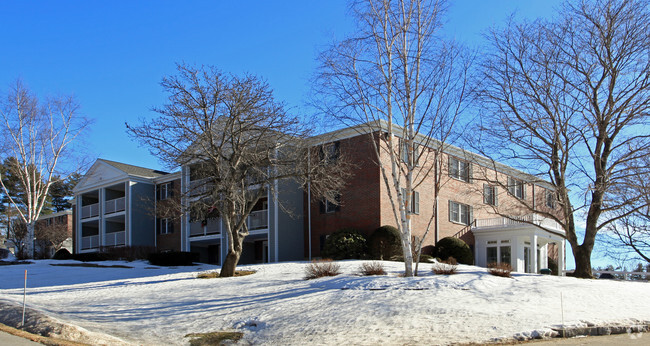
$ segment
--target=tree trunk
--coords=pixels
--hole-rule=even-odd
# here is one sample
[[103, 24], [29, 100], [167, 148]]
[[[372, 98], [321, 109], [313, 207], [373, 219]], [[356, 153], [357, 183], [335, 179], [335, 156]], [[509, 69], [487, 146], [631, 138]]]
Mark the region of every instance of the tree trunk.
[[592, 247], [587, 246], [584, 244], [579, 246], [572, 246], [572, 251], [574, 255], [576, 267], [574, 272], [574, 276], [580, 278], [593, 278], [591, 264], [591, 257]]
[[25, 242], [24, 253], [25, 258], [35, 258], [34, 253], [35, 255], [35, 250], [34, 246], [35, 240], [34, 235], [35, 237], [35, 221], [34, 221], [27, 223], [27, 236], [24, 242]]
[[228, 252], [224, 261], [221, 268], [220, 277], [231, 277], [235, 275], [236, 266], [240, 258], [242, 250], [238, 251], [233, 250]]

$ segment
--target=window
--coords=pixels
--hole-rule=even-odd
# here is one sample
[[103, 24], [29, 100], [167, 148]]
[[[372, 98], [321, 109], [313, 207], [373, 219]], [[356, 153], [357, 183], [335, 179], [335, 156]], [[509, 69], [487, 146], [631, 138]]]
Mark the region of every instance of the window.
[[[419, 214], [419, 193], [415, 191], [412, 191], [411, 199], [411, 203], [409, 205], [409, 212], [413, 214]], [[402, 188], [401, 191], [402, 195], [405, 199], [406, 193], [406, 189]]]
[[487, 184], [484, 184], [483, 189], [484, 198], [483, 199], [484, 204], [495, 206], [497, 205], [497, 193], [496, 186], [491, 186]]
[[321, 160], [327, 163], [336, 163], [340, 155], [340, 142], [335, 142], [322, 145], [320, 149], [319, 156]]
[[511, 264], [511, 247], [509, 246], [501, 246], [500, 249], [500, 262], [503, 263]]
[[165, 218], [161, 219], [158, 219], [158, 234], [170, 234], [174, 232], [174, 227], [173, 220]]
[[545, 199], [545, 203], [548, 208], [555, 209], [556, 205], [556, 194], [553, 192], [555, 191], [547, 190], [546, 189]]
[[525, 199], [525, 186], [523, 182], [524, 181], [519, 180], [509, 177], [508, 180], [508, 189], [510, 194], [520, 199]]
[[320, 203], [320, 207], [321, 213], [332, 213], [340, 210], [341, 198], [341, 197], [340, 193], [337, 193], [333, 194], [334, 201], [330, 201], [329, 199], [325, 198], [324, 197]]
[[496, 263], [497, 261], [498, 256], [497, 253], [497, 247], [487, 247], [486, 250], [487, 255], [486, 258], [486, 262], [487, 264]]
[[173, 182], [167, 182], [169, 183], [164, 183], [157, 186], [157, 200], [164, 200], [173, 196]]
[[[400, 140], [400, 155], [402, 162], [407, 163], [411, 162], [409, 161], [408, 148], [409, 150], [408, 142], [403, 140]], [[414, 143], [413, 144], [413, 160], [414, 166], [418, 166], [419, 149], [419, 145]]]
[[456, 158], [449, 156], [449, 176], [453, 178], [461, 180], [466, 182], [470, 182], [471, 175], [471, 166], [468, 162], [459, 160]]
[[472, 208], [468, 205], [451, 201], [449, 201], [449, 221], [469, 225], [472, 219]]

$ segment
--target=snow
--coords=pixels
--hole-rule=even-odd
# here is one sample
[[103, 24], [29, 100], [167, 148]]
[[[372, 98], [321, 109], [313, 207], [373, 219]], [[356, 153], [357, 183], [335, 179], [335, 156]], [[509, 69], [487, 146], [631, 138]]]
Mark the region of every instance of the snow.
[[551, 327], [569, 326], [603, 325], [619, 323], [632, 324], [650, 320], [650, 283], [583, 279], [515, 273], [511, 279], [489, 275], [483, 268], [460, 265], [458, 274], [449, 276], [432, 274], [429, 264], [420, 264], [420, 277], [402, 278], [403, 264], [398, 262], [382, 262], [389, 275], [364, 277], [357, 274], [361, 261], [341, 261], [342, 275], [312, 280], [303, 280], [306, 262], [296, 262], [243, 266], [237, 268], [258, 271], [253, 275], [231, 278], [197, 279], [196, 274], [219, 269], [215, 266], [205, 265], [169, 268], [152, 266], [145, 262], [96, 262], [102, 265], [121, 265], [133, 268], [99, 268], [54, 266], [50, 264], [79, 263], [72, 261], [41, 260], [29, 265], [1, 266], [0, 301], [22, 304], [24, 269], [28, 270], [27, 305], [59, 321], [95, 332], [107, 334], [133, 344], [187, 344], [186, 334], [230, 330], [244, 331], [244, 341], [256, 344], [370, 344], [441, 344], [523, 339], [552, 335]]

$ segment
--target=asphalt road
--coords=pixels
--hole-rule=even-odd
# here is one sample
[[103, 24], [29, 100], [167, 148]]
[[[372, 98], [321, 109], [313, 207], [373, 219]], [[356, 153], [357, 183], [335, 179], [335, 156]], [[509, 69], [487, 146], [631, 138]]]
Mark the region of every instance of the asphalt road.
[[39, 343], [38, 343], [16, 336], [0, 331], [0, 345], [15, 346], [24, 346], [43, 345]]

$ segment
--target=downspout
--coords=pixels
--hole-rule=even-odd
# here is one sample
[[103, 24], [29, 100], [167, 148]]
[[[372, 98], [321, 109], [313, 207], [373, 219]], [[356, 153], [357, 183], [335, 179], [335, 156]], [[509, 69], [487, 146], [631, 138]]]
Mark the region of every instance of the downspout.
[[308, 258], [310, 262], [312, 259], [312, 237], [311, 214], [311, 181], [309, 173], [310, 171], [310, 150], [308, 150], [308, 167], [307, 165], [308, 171], [308, 193], [307, 200], [308, 232]]

